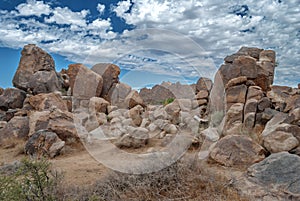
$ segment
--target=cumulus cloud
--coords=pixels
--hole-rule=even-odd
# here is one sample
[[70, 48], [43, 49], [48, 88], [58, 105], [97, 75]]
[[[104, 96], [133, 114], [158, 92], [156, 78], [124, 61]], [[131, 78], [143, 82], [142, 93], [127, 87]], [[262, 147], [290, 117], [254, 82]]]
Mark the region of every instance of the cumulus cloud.
[[32, 16], [30, 15], [41, 16], [42, 14], [46, 15], [49, 15], [51, 11], [51, 7], [43, 2], [44, 1], [28, 0], [27, 1], [26, 3], [19, 4], [16, 8], [21, 16]]
[[49, 23], [64, 24], [74, 25], [78, 26], [82, 26], [82, 27], [86, 26], [86, 17], [88, 13], [89, 15], [89, 10], [83, 10], [79, 12], [74, 12], [70, 10], [70, 9], [66, 7], [62, 8], [60, 7], [58, 7], [53, 10], [53, 16], [47, 17], [45, 18], [45, 22]]
[[[21, 47], [27, 43], [36, 43], [49, 51], [63, 55], [75, 62], [84, 62], [91, 65], [97, 62], [115, 62], [125, 69], [141, 71], [147, 71], [159, 74], [197, 77], [205, 75], [212, 78], [216, 68], [222, 63], [225, 56], [234, 53], [242, 46], [253, 46], [268, 49], [274, 49], [277, 53], [277, 58], [279, 65], [276, 71], [275, 84], [281, 83], [295, 86], [299, 82], [300, 70], [300, 52], [299, 48], [300, 42], [300, 23], [299, 0], [280, 1], [276, 0], [264, 0], [260, 1], [246, 0], [242, 2], [215, 0], [186, 0], [182, 1], [172, 0], [124, 0], [109, 9], [122, 20], [117, 23], [127, 23], [136, 28], [119, 33], [114, 32], [111, 18], [87, 20], [90, 12], [86, 10], [75, 12], [68, 8], [52, 7], [41, 1], [28, 1], [24, 4], [17, 6], [15, 10], [9, 11], [0, 10], [0, 20], [2, 25], [0, 29], [0, 45], [11, 47]], [[38, 20], [25, 18], [20, 22], [19, 15], [29, 16], [34, 15], [43, 19]], [[97, 4], [97, 10], [101, 15], [106, 10], [105, 5]]]
[[100, 2], [97, 6], [97, 9], [100, 14], [103, 14], [105, 10], [105, 5], [104, 4], [100, 4]]

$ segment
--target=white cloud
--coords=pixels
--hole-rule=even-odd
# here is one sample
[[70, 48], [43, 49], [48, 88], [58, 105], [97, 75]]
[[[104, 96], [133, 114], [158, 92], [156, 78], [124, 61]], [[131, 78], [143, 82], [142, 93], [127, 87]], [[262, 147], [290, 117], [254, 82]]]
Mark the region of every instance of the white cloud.
[[45, 17], [45, 22], [49, 23], [64, 24], [71, 25], [75, 25], [83, 27], [86, 26], [86, 17], [89, 13], [89, 10], [83, 10], [79, 12], [74, 12], [70, 10], [70, 9], [66, 7], [62, 8], [60, 7], [56, 7], [53, 11], [53, 16], [47, 17]]
[[42, 1], [31, 0], [27, 0], [27, 2], [25, 3], [19, 4], [16, 8], [21, 16], [29, 16], [33, 15], [37, 16], [41, 16], [42, 14], [49, 15], [51, 11], [51, 7], [47, 4], [43, 4], [45, 3]]
[[97, 6], [97, 9], [100, 14], [103, 14], [105, 10], [105, 5], [104, 4], [100, 4], [100, 2]]
[[[55, 7], [47, 9], [43, 9], [44, 13], [38, 12], [41, 8], [34, 10], [35, 15], [40, 16], [44, 14], [50, 15], [44, 19], [47, 23], [26, 19], [21, 22], [15, 17], [22, 13], [28, 16], [30, 12], [23, 8], [29, 8], [28, 5], [40, 5], [37, 7], [48, 6], [40, 1], [33, 1], [17, 6], [18, 11], [0, 11], [0, 45], [10, 47], [21, 47], [27, 43], [36, 43], [50, 52], [58, 53], [67, 57], [74, 62], [82, 62], [92, 65], [97, 62], [116, 62], [123, 68], [149, 71], [170, 76], [177, 73], [183, 76], [198, 77], [202, 75], [212, 76], [211, 72], [222, 63], [225, 56], [234, 53], [242, 46], [253, 46], [268, 49], [275, 49], [280, 66], [276, 70], [275, 84], [281, 83], [295, 86], [300, 76], [300, 23], [299, 0], [287, 0], [280, 3], [276, 0], [264, 0], [260, 1], [246, 0], [242, 2], [217, 0], [185, 0], [181, 1], [175, 0], [128, 0], [120, 2], [110, 9], [128, 23], [133, 25], [137, 28], [130, 31], [126, 30], [121, 34], [113, 32], [111, 19], [95, 19], [89, 23], [87, 19], [89, 11], [74, 12], [68, 8]], [[98, 4], [97, 8], [100, 14], [106, 9], [104, 5]], [[26, 25], [26, 29], [19, 27], [21, 23]], [[58, 26], [65, 23], [71, 27]], [[245, 12], [237, 15], [233, 12]], [[42, 41], [54, 41], [47, 43], [42, 43]]]

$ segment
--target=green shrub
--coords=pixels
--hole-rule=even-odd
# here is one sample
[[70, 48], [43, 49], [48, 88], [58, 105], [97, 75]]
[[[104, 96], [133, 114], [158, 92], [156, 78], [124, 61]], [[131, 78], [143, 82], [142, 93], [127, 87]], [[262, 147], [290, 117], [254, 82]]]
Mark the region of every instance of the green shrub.
[[2, 173], [0, 179], [0, 200], [6, 201], [15, 200], [46, 201], [50, 201], [55, 200], [55, 192], [57, 188], [59, 180], [59, 175], [50, 171], [50, 163], [45, 159], [39, 160], [35, 160], [23, 159], [20, 166], [16, 172], [10, 173]]
[[166, 105], [171, 103], [176, 99], [174, 98], [168, 98], [164, 100], [162, 104], [165, 106]]

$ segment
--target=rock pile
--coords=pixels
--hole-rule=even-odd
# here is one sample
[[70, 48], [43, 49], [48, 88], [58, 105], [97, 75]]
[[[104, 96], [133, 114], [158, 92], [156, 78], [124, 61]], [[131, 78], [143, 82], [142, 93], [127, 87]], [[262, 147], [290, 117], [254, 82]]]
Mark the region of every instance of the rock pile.
[[25, 153], [37, 157], [46, 156], [52, 158], [58, 155], [67, 146], [77, 149], [82, 148], [82, 143], [92, 144], [98, 141], [109, 141], [120, 148], [141, 148], [162, 150], [177, 136], [186, 136], [191, 144], [197, 144], [200, 148], [199, 158], [228, 168], [233, 167], [246, 172], [232, 183], [241, 193], [252, 195], [254, 199], [276, 200], [291, 198], [300, 199], [299, 181], [300, 141], [300, 88], [273, 85], [276, 58], [274, 51], [255, 48], [242, 47], [238, 52], [225, 58], [224, 63], [215, 75], [214, 84], [209, 78], [200, 78], [194, 85], [164, 82], [149, 89], [144, 88], [139, 93], [126, 84], [119, 81], [120, 68], [113, 64], [96, 64], [90, 69], [81, 64], [72, 64], [57, 74], [54, 61], [50, 55], [36, 45], [26, 45], [22, 51], [22, 56], [12, 84], [17, 88], [0, 89], [0, 146], [5, 146], [6, 142], [17, 138], [26, 141]]

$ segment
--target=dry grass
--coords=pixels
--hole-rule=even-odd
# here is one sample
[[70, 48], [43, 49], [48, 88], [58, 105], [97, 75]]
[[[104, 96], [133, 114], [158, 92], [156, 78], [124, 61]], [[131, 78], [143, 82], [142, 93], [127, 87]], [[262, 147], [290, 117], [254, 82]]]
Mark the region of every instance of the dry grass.
[[202, 171], [198, 163], [193, 160], [189, 160], [178, 162], [158, 172], [140, 175], [126, 174], [112, 171], [105, 177], [91, 186], [87, 187], [66, 187], [60, 190], [58, 196], [59, 200], [111, 200], [119, 201], [123, 200], [138, 201], [143, 200], [147, 201], [158, 200], [196, 200], [194, 201], [204, 200], [208, 201], [213, 200], [243, 201], [247, 199], [240, 196], [228, 183], [229, 183], [224, 177], [215, 175], [208, 175]]

